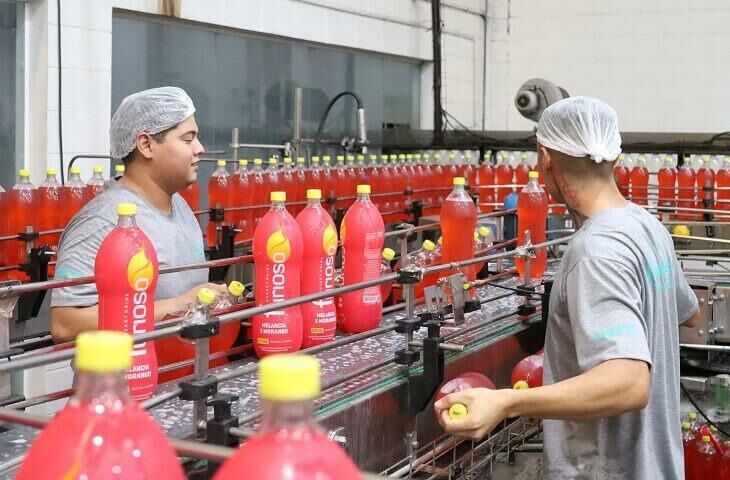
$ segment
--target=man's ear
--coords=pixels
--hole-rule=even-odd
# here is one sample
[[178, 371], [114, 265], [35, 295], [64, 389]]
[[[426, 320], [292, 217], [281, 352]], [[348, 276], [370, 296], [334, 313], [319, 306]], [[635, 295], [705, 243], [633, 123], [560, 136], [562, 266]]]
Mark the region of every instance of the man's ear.
[[538, 163], [543, 171], [551, 171], [552, 167], [552, 158], [550, 152], [550, 150], [543, 146], [538, 144]]
[[151, 159], [153, 155], [152, 152], [152, 138], [147, 132], [142, 132], [137, 135], [136, 141], [136, 149], [144, 158]]

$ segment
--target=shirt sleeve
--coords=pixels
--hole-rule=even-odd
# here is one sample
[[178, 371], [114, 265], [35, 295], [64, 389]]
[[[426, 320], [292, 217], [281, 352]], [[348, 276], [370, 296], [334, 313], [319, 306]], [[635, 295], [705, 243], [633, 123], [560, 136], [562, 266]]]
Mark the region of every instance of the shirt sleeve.
[[640, 282], [634, 272], [620, 262], [603, 258], [590, 257], [579, 261], [567, 276], [566, 291], [568, 311], [575, 344], [577, 358], [580, 369], [585, 372], [608, 360], [617, 359], [632, 359], [644, 361], [651, 367], [651, 356], [647, 339], [647, 326], [642, 314]]
[[694, 292], [688, 283], [680, 264], [677, 261], [676, 268], [676, 281], [677, 289], [676, 293], [677, 303], [677, 311], [679, 324], [684, 323], [699, 307], [698, 299]]
[[[114, 224], [98, 216], [91, 216], [74, 220], [64, 232], [59, 245], [54, 279], [70, 279], [93, 275], [95, 261], [100, 245], [103, 240], [113, 228]], [[73, 286], [52, 289], [51, 307], [84, 307], [96, 305], [98, 301], [98, 295], [95, 283]]]

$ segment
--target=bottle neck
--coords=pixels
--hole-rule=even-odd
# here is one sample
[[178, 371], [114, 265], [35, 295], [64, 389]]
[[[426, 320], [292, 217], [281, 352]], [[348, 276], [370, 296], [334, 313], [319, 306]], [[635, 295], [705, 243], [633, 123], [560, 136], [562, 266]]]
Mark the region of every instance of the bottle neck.
[[93, 179], [98, 180], [103, 180], [103, 177], [101, 172], [94, 172], [92, 176]]
[[307, 207], [317, 208], [321, 207], [321, 199], [307, 199]]
[[281, 201], [272, 201], [270, 210], [273, 211], [286, 211], [285, 202]]
[[71, 173], [69, 176], [69, 182], [79, 182], [81, 181], [80, 174], [76, 173]]
[[83, 402], [93, 400], [101, 401], [110, 405], [110, 407], [118, 407], [121, 405], [116, 402], [131, 402], [125, 377], [123, 371], [109, 372], [100, 373], [85, 371], [80, 371], [77, 377], [77, 386], [71, 402]]
[[460, 194], [466, 194], [465, 188], [464, 185], [454, 185], [453, 192], [453, 193]]
[[54, 185], [58, 183], [57, 179], [55, 175], [48, 174], [46, 177], [45, 182], [43, 183], [50, 184], [54, 184]]
[[117, 226], [122, 227], [132, 227], [136, 226], [136, 219], [134, 215], [120, 215], [119, 218]]
[[370, 203], [370, 195], [368, 194], [358, 193], [357, 196], [357, 201], [361, 201], [363, 202]]
[[277, 402], [265, 400], [263, 404], [261, 419], [260, 433], [265, 433], [270, 431], [292, 426], [303, 427], [318, 427], [313, 412], [313, 402], [309, 400], [294, 402]]

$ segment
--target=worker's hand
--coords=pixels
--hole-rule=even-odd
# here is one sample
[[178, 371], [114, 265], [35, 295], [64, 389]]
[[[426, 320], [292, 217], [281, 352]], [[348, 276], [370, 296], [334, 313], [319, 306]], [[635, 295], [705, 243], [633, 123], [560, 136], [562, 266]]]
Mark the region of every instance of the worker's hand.
[[226, 285], [211, 283], [206, 283], [197, 286], [189, 290], [183, 294], [177, 297], [178, 302], [178, 306], [184, 305], [192, 303], [196, 300], [198, 294], [202, 288], [207, 288], [212, 290], [217, 295], [225, 294], [227, 291]]
[[[513, 392], [509, 390], [494, 390], [483, 388], [474, 388], [450, 394], [435, 402], [434, 406], [440, 423], [446, 432], [461, 437], [473, 440], [480, 440], [508, 416], [509, 408], [509, 395]], [[452, 419], [449, 415], [449, 410], [451, 406], [458, 403], [465, 405], [467, 409], [467, 415], [459, 419]]]

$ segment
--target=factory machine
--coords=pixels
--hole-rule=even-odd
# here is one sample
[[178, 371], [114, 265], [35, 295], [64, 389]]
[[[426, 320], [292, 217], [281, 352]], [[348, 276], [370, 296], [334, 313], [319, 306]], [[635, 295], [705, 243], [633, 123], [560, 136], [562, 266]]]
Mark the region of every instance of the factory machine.
[[[209, 478], [219, 464], [256, 431], [261, 406], [257, 391], [256, 362], [250, 342], [240, 342], [228, 351], [210, 354], [210, 342], [224, 324], [235, 322], [249, 328], [252, 316], [389, 282], [401, 292], [402, 301], [386, 306], [378, 328], [353, 335], [338, 334], [331, 342], [302, 350], [321, 361], [323, 393], [316, 403], [317, 417], [365, 474], [393, 478], [479, 478], [491, 469], [495, 460], [539, 448], [540, 422], [526, 417], [505, 422], [479, 443], [447, 436], [437, 423], [432, 406], [435, 392], [442, 383], [464, 372], [479, 372], [489, 377], [498, 388], [510, 388], [510, 372], [521, 359], [543, 348], [552, 275], [574, 228], [568, 215], [549, 215], [547, 242], [518, 244], [514, 234], [515, 210], [501, 208], [479, 215], [479, 224], [489, 224], [497, 234], [493, 244], [468, 260], [419, 268], [409, 265], [408, 255], [423, 237], [438, 234], [438, 217], [424, 216], [411, 190], [393, 193], [406, 195], [410, 222], [389, 225], [385, 243], [400, 253], [400, 268], [379, 278], [269, 305], [254, 306], [251, 301], [223, 314], [207, 318], [206, 326], [193, 332], [178, 318], [157, 323], [155, 331], [135, 336], [136, 343], [175, 337], [187, 338], [195, 343], [195, 358], [161, 367], [161, 374], [194, 367], [191, 375], [159, 385], [155, 396], [142, 403], [172, 440], [190, 478]], [[93, 283], [93, 277], [47, 280], [47, 253], [34, 235], [14, 236], [9, 240], [28, 242], [28, 262], [25, 267], [34, 281], [22, 284], [12, 281], [0, 283], [0, 421], [0, 478], [11, 478], [33, 439], [51, 417], [36, 413], [39, 407], [68, 398], [74, 390], [60, 389], [30, 396], [23, 388], [24, 371], [73, 359], [74, 342], [52, 345], [45, 329], [32, 336], [17, 325], [36, 320], [47, 291], [56, 287]], [[702, 305], [703, 325], [681, 331], [683, 369], [692, 368], [682, 382], [695, 391], [711, 385], [718, 374], [728, 373], [730, 281], [727, 221], [721, 219], [730, 212], [716, 209], [710, 193], [701, 209], [656, 205], [656, 185], [650, 185], [647, 208], [675, 232], [677, 254]], [[206, 263], [162, 269], [160, 273], [210, 267], [211, 279], [251, 278], [250, 242], [235, 242], [221, 212], [209, 212], [220, 233]], [[680, 162], [693, 153], [725, 154], [729, 147], [701, 136], [658, 137], [646, 134], [625, 134], [624, 152], [676, 153]], [[445, 132], [440, 148], [466, 147], [484, 152], [535, 150], [533, 132]], [[433, 148], [431, 132], [385, 131], [383, 152]], [[537, 288], [527, 288], [531, 260], [539, 247], [550, 252], [548, 271]], [[441, 279], [416, 300], [413, 290], [426, 274], [437, 274]], [[524, 258], [528, 279], [519, 280], [513, 267], [515, 258]], [[463, 275], [464, 268], [484, 264], [477, 279], [470, 281]], [[365, 147], [363, 135], [341, 143], [347, 149]], [[702, 220], [677, 220], [682, 212], [702, 215]], [[231, 146], [236, 159], [241, 145], [234, 130]], [[228, 363], [210, 369], [210, 359], [223, 359]], [[691, 230], [673, 230], [680, 224]]]

